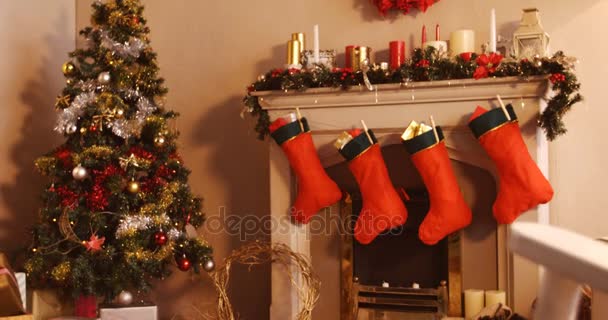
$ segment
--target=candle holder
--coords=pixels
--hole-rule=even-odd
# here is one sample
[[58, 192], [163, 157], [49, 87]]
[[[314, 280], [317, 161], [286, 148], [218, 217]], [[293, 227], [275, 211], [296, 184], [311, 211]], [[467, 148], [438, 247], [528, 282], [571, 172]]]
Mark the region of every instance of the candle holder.
[[[336, 50], [319, 50], [319, 64], [331, 69], [336, 67]], [[315, 67], [314, 58], [314, 50], [305, 50], [303, 53], [303, 59], [302, 64], [308, 69], [312, 69]]]

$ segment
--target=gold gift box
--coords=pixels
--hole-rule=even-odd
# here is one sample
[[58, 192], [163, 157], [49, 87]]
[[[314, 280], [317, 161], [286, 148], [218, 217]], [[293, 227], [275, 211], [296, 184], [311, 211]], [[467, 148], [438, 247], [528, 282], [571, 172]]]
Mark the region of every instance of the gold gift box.
[[4, 317], [0, 317], [0, 320], [33, 320], [33, 316], [29, 314], [25, 315], [14, 316]]
[[0, 253], [0, 270], [8, 270], [8, 273], [0, 274], [0, 317], [5, 316], [12, 316], [19, 315], [24, 313], [20, 292], [13, 274], [5, 254]]

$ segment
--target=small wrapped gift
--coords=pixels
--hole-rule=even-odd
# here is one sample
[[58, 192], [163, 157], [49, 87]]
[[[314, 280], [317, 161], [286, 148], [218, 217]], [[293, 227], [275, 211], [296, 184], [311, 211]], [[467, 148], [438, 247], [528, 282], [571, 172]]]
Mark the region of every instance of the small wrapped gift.
[[127, 320], [131, 319], [146, 320], [157, 320], [157, 306], [153, 305], [148, 306], [112, 307], [102, 307], [100, 310], [100, 316], [101, 320]]
[[8, 260], [4, 254], [0, 253], [0, 317], [13, 316], [20, 315], [25, 313], [17, 281], [9, 265]]
[[35, 320], [45, 320], [62, 316], [70, 316], [74, 314], [73, 299], [61, 299], [54, 290], [34, 290], [31, 297], [31, 302], [33, 318]]

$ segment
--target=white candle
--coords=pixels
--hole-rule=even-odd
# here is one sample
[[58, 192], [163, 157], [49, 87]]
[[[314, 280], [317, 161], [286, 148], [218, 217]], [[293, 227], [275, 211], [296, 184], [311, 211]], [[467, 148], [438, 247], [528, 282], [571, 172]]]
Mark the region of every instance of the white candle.
[[475, 35], [473, 30], [458, 30], [451, 33], [450, 40], [450, 50], [454, 56], [467, 52], [475, 52]]
[[484, 290], [470, 289], [469, 290], [465, 290], [464, 294], [465, 298], [465, 317], [467, 320], [471, 319], [481, 311], [484, 307]]
[[490, 37], [489, 48], [490, 52], [496, 52], [497, 39], [496, 28], [496, 10], [493, 8], [491, 11], [490, 33]]
[[506, 305], [506, 295], [505, 291], [497, 290], [491, 290], [485, 292], [485, 306], [488, 307], [498, 304]]
[[314, 55], [314, 59], [315, 63], [319, 63], [320, 62], [320, 58], [319, 53], [320, 53], [319, 42], [319, 25], [317, 24], [318, 25], [314, 25], [313, 29], [314, 39], [313, 45]]

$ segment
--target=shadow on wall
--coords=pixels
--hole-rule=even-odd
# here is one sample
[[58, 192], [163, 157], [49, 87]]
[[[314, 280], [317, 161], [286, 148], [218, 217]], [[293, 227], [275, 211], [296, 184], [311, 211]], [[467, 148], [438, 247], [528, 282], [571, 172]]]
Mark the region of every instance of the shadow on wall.
[[[244, 121], [239, 116], [243, 105], [241, 96], [232, 96], [223, 102], [211, 107], [200, 120], [198, 125], [192, 136], [192, 143], [199, 147], [203, 147], [212, 150], [209, 165], [213, 171], [217, 173], [225, 184], [227, 195], [225, 206], [225, 212], [226, 216], [234, 215], [239, 216], [249, 215], [259, 217], [264, 217], [268, 214], [269, 201], [265, 196], [269, 188], [268, 179], [268, 154], [266, 143], [257, 140], [252, 121]], [[250, 270], [242, 266], [236, 266], [231, 272], [231, 287], [229, 291], [234, 310], [244, 319], [267, 319], [269, 306], [251, 304], [252, 291], [238, 290], [242, 283], [248, 283], [250, 288], [257, 288], [256, 301], [270, 301], [270, 266], [257, 267]], [[231, 251], [252, 240], [270, 241], [269, 232], [261, 226], [254, 232], [248, 232], [246, 238], [241, 232], [231, 233], [225, 254], [229, 255]], [[206, 208], [208, 216], [218, 214], [220, 208]], [[225, 256], [216, 256], [216, 261], [220, 266]], [[261, 69], [265, 63], [261, 62], [257, 65]], [[264, 295], [268, 299], [258, 299]], [[204, 229], [203, 234], [210, 233]], [[250, 116], [246, 115], [246, 119], [250, 120]], [[274, 54], [279, 51], [273, 50]]]
[[0, 191], [8, 212], [4, 212], [5, 220], [0, 221], [0, 250], [19, 257], [18, 250], [28, 246], [30, 239], [29, 229], [36, 220], [41, 202], [37, 199], [47, 181], [35, 169], [34, 160], [40, 156], [51, 151], [51, 146], [58, 145], [61, 141], [61, 137], [54, 133], [53, 129], [56, 116], [54, 109], [54, 99], [62, 89], [63, 82], [59, 80], [61, 63], [67, 58], [66, 49], [73, 45], [69, 43], [72, 38], [65, 36], [69, 19], [65, 11], [55, 24], [54, 30], [43, 39], [48, 49], [48, 56], [38, 58], [34, 52], [24, 52], [14, 55], [22, 58], [16, 65], [39, 65], [38, 74], [27, 82], [20, 95], [23, 105], [28, 109], [23, 121], [19, 134], [21, 138], [12, 148], [10, 156], [11, 161], [18, 170], [14, 181], [0, 186]]

